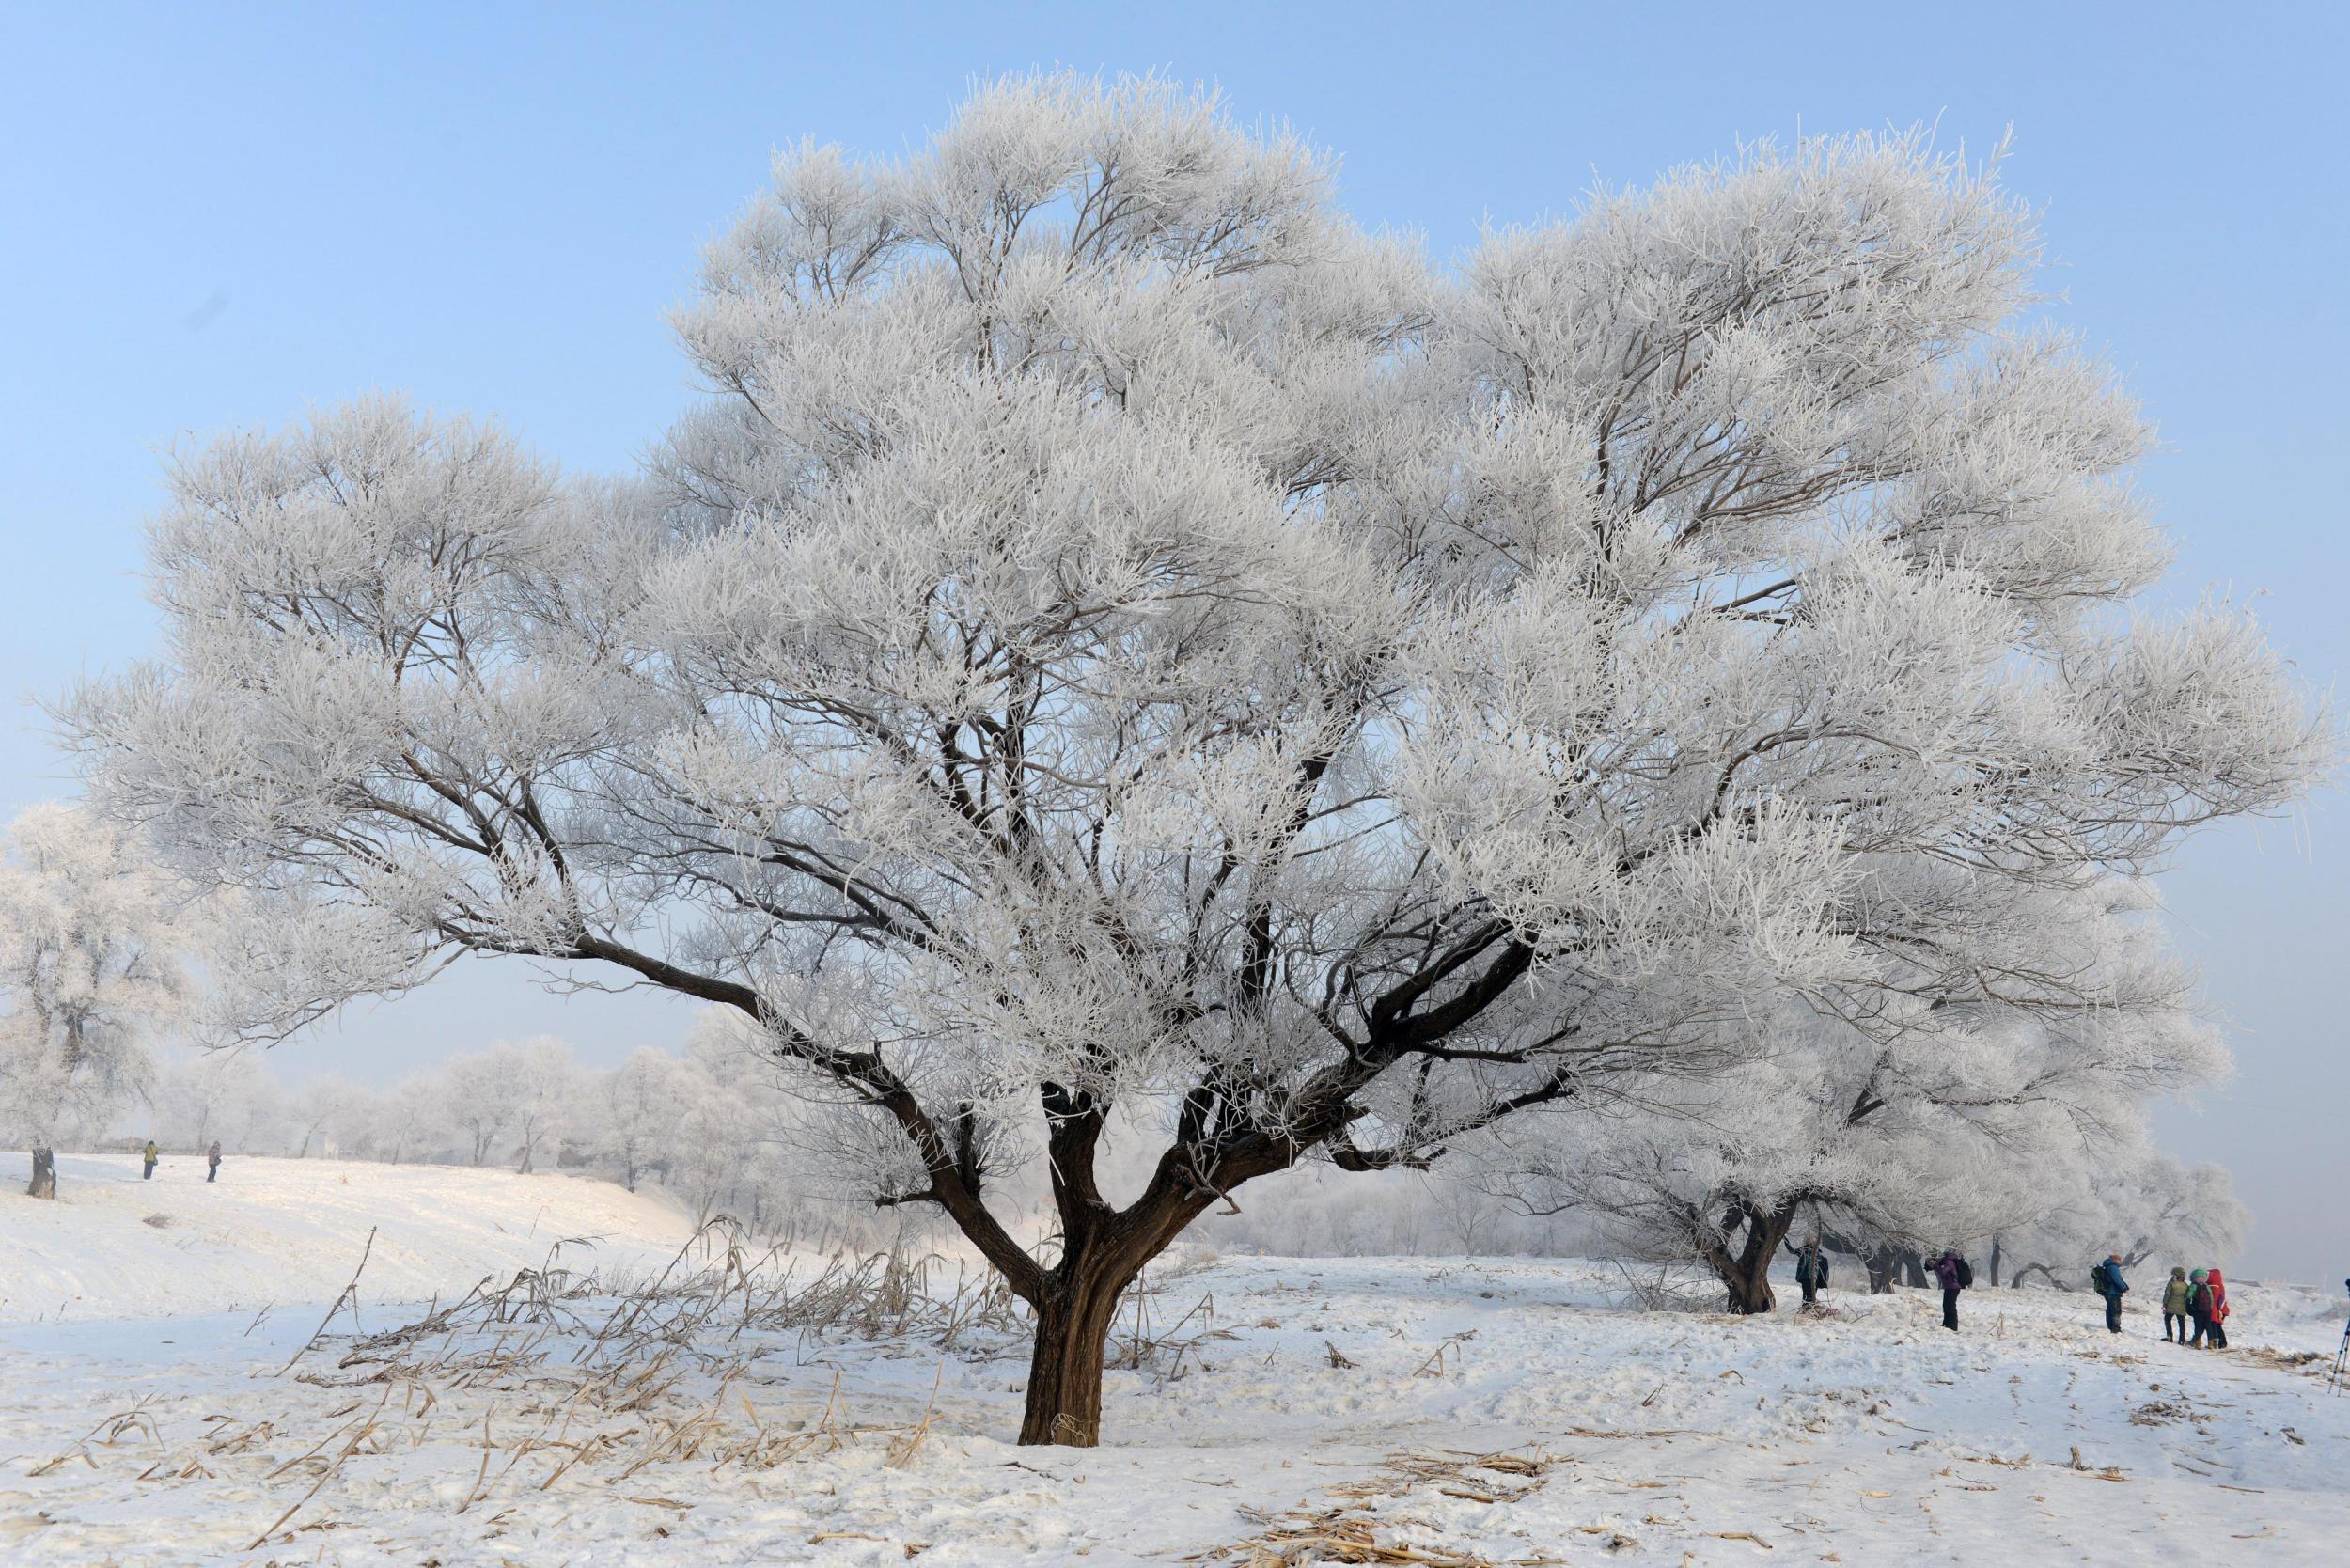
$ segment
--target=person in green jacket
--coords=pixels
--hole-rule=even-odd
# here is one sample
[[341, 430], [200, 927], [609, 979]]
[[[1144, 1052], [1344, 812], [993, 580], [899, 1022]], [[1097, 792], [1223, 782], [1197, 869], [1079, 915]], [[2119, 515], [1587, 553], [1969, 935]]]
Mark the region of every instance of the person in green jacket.
[[2191, 1271], [2187, 1310], [2194, 1325], [2189, 1344], [2200, 1347], [2204, 1345], [2211, 1329], [2207, 1270], [2198, 1269]]
[[2164, 1289], [2162, 1302], [2166, 1341], [2185, 1343], [2188, 1335], [2188, 1313], [2191, 1287], [2184, 1265], [2171, 1269], [2170, 1277]]
[[150, 1180], [159, 1159], [160, 1152], [157, 1143], [151, 1138], [146, 1142], [141, 1152], [144, 1163], [142, 1180]]

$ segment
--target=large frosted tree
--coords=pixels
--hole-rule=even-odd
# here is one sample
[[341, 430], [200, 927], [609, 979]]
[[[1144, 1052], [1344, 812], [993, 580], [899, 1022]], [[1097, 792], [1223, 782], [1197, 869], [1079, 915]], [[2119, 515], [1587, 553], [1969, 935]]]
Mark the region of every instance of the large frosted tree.
[[[2037, 248], [2027, 213], [1983, 173], [1902, 135], [1765, 148], [1486, 242], [1453, 272], [1348, 222], [1312, 149], [1233, 129], [1212, 102], [1161, 82], [998, 84], [901, 165], [804, 147], [712, 251], [678, 330], [713, 395], [633, 481], [567, 480], [497, 431], [375, 400], [185, 454], [150, 547], [165, 653], [73, 697], [63, 715], [102, 797], [276, 919], [246, 941], [230, 996], [255, 1033], [290, 1029], [355, 994], [417, 985], [458, 950], [519, 955], [719, 1003], [757, 1024], [780, 1067], [864, 1123], [876, 1198], [941, 1209], [1036, 1314], [1024, 1441], [1096, 1442], [1104, 1340], [1120, 1290], [1193, 1219], [1251, 1180], [1317, 1154], [1355, 1170], [1418, 1161], [1502, 1117], [1571, 1105], [1622, 1070], [1706, 1072], [1759, 996], [1874, 994], [1998, 917], [2009, 889], [2146, 869], [2185, 828], [2288, 801], [2321, 762], [2325, 737], [2252, 626], [2225, 610], [2147, 623], [2126, 616], [2165, 551], [2126, 476], [2146, 433], [2107, 373], [2062, 340], [2020, 326]], [[1016, 1235], [989, 1200], [995, 1176], [1028, 1157], [1048, 1168], [1057, 1223], [1042, 1241]], [[1104, 1190], [1104, 1137], [1131, 1123], [1165, 1140], [1146, 1180]]]

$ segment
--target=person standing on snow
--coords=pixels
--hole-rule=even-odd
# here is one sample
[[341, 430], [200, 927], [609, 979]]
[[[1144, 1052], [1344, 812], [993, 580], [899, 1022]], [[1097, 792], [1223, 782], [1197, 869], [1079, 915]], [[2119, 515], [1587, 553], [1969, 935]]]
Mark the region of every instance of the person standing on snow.
[[2106, 1300], [2106, 1325], [2110, 1333], [2121, 1333], [2122, 1297], [2130, 1289], [2122, 1273], [2122, 1264], [2118, 1254], [2108, 1254], [2107, 1258], [2092, 1268], [2091, 1282]]
[[2203, 1346], [2210, 1332], [2208, 1271], [2198, 1269], [2191, 1272], [2188, 1298], [2188, 1311], [2193, 1324], [2193, 1334], [2189, 1343], [2195, 1346]]
[[150, 1180], [159, 1161], [160, 1151], [156, 1142], [151, 1137], [145, 1144], [141, 1152], [144, 1163], [142, 1180]]
[[2181, 1266], [2172, 1269], [2163, 1293], [2164, 1337], [2167, 1342], [2186, 1343], [2187, 1337], [2189, 1303], [2192, 1288], [2185, 1268]]
[[1802, 1294], [1802, 1305], [1809, 1307], [1816, 1304], [1818, 1292], [1827, 1284], [1829, 1270], [1828, 1261], [1822, 1251], [1819, 1237], [1813, 1236], [1807, 1239], [1797, 1255], [1795, 1278]]
[[1959, 1328], [1957, 1306], [1960, 1292], [1971, 1284], [1971, 1269], [1953, 1248], [1946, 1248], [1933, 1265], [1931, 1271], [1942, 1289], [1943, 1326], [1954, 1332]]
[[2224, 1323], [2230, 1312], [2224, 1281], [2220, 1269], [2216, 1266], [2206, 1272], [2208, 1329], [2207, 1348], [2224, 1350], [2229, 1346]]
[[208, 1184], [215, 1182], [222, 1158], [221, 1146], [215, 1139], [210, 1146], [207, 1152], [208, 1173], [207, 1178]]

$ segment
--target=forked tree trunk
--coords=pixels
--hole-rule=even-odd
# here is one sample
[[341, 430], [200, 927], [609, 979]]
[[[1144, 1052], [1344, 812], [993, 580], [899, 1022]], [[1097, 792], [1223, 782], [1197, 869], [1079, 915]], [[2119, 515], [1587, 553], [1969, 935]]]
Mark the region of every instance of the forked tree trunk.
[[1125, 1281], [1115, 1278], [1097, 1259], [1081, 1258], [1054, 1271], [1038, 1309], [1024, 1417], [1017, 1442], [1026, 1445], [1097, 1446], [1100, 1437], [1105, 1343]]
[[1770, 1212], [1741, 1204], [1738, 1211], [1745, 1223], [1743, 1245], [1735, 1254], [1719, 1246], [1710, 1249], [1709, 1260], [1726, 1288], [1729, 1310], [1748, 1316], [1775, 1311], [1776, 1298], [1768, 1278], [1771, 1262], [1778, 1253], [1794, 1220], [1798, 1205], [1791, 1201]]
[[31, 1198], [54, 1200], [56, 1195], [56, 1180], [54, 1150], [46, 1147], [35, 1147], [31, 1153], [31, 1178], [26, 1192]]

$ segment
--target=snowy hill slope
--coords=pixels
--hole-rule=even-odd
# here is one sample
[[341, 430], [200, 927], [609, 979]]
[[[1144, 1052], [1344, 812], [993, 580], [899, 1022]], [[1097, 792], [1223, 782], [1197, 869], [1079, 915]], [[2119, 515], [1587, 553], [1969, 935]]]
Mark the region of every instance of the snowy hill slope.
[[22, 1192], [23, 1153], [5, 1153], [0, 1161], [9, 1179], [0, 1190], [0, 1322], [147, 1317], [233, 1310], [270, 1303], [330, 1302], [341, 1292], [375, 1231], [363, 1286], [370, 1302], [460, 1294], [484, 1277], [543, 1264], [551, 1245], [571, 1238], [594, 1238], [594, 1247], [566, 1247], [563, 1266], [631, 1274], [660, 1268], [689, 1236], [692, 1223], [658, 1200], [610, 1184], [563, 1174], [314, 1160], [233, 1158], [216, 1184], [206, 1184], [200, 1159], [168, 1156], [152, 1181], [142, 1181], [134, 1155], [62, 1156], [58, 1200], [35, 1200]]

